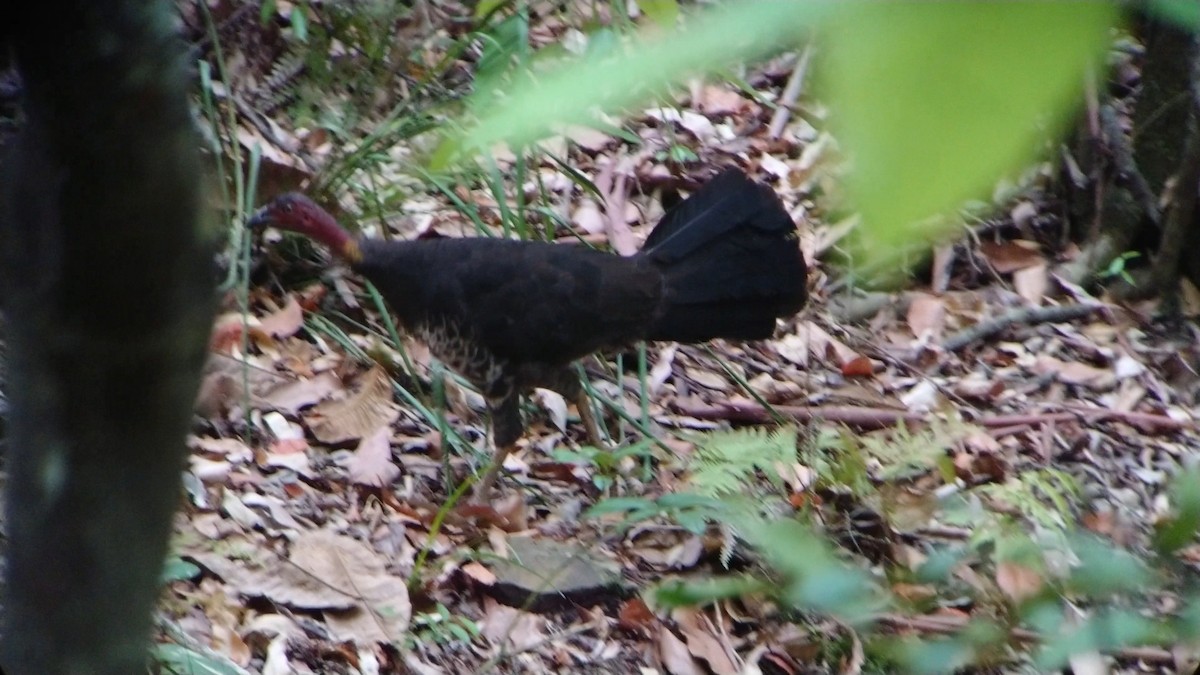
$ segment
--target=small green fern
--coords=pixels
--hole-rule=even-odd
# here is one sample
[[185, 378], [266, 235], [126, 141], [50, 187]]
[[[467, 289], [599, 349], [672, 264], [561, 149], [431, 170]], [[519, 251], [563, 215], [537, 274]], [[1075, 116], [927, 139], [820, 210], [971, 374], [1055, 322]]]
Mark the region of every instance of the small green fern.
[[716, 432], [707, 435], [698, 443], [690, 483], [698, 493], [713, 496], [744, 494], [756, 473], [761, 472], [777, 487], [782, 484], [778, 469], [791, 465], [796, 459], [797, 433], [795, 427], [786, 427], [771, 431], [758, 428]]
[[1062, 470], [1047, 467], [1039, 469], [1016, 473], [1003, 483], [985, 485], [975, 488], [979, 493], [1018, 511], [1032, 522], [1052, 530], [1065, 531], [1073, 520], [1071, 516], [1073, 503], [1081, 497], [1081, 490], [1075, 478]]

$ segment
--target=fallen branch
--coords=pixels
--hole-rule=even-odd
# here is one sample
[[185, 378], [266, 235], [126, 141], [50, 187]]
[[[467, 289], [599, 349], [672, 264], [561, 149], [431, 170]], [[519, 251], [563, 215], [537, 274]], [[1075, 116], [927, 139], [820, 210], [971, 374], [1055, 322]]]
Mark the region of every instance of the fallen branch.
[[[888, 428], [904, 423], [922, 423], [927, 421], [927, 415], [896, 409], [872, 408], [860, 408], [841, 406], [782, 406], [773, 406], [775, 412], [801, 422], [819, 420], [844, 424], [866, 430]], [[756, 403], [731, 401], [709, 406], [690, 405], [677, 402], [674, 407], [681, 413], [700, 419], [766, 423], [774, 421], [770, 413]]]
[[[1073, 406], [1062, 412], [985, 416], [971, 422], [990, 429], [1003, 430], [1006, 435], [1022, 431], [1016, 427], [1027, 428], [1049, 423], [1118, 421], [1134, 425], [1145, 431], [1176, 431], [1196, 428], [1196, 423], [1191, 420], [1178, 420], [1159, 414], [1096, 409]], [[844, 424], [864, 430], [891, 428], [901, 423], [920, 424], [928, 422], [933, 418], [927, 414], [897, 409], [838, 406], [799, 406], [777, 405], [772, 407], [775, 412], [801, 422], [821, 421]], [[771, 414], [756, 403], [749, 401], [728, 401], [711, 405], [696, 405], [676, 401], [673, 406], [677, 412], [702, 420], [756, 423], [769, 423], [775, 420]]]
[[768, 136], [772, 139], [779, 139], [791, 116], [791, 111], [803, 89], [803, 83], [808, 69], [813, 49], [809, 44], [803, 50], [784, 89], [768, 127]]
[[1047, 322], [1062, 322], [1084, 317], [1103, 308], [1104, 304], [1079, 304], [1048, 307], [1028, 307], [1012, 310], [1001, 315], [981, 322], [947, 337], [941, 345], [947, 351], [957, 351], [974, 342], [991, 337], [1014, 325], [1030, 325]]

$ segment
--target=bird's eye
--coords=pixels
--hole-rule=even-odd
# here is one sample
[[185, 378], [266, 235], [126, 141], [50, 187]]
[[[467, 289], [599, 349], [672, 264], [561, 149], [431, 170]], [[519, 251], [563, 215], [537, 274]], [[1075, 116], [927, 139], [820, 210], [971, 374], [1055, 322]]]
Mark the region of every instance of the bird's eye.
[[284, 202], [281, 206], [281, 210], [286, 213], [290, 213], [293, 209], [293, 205], [289, 202]]

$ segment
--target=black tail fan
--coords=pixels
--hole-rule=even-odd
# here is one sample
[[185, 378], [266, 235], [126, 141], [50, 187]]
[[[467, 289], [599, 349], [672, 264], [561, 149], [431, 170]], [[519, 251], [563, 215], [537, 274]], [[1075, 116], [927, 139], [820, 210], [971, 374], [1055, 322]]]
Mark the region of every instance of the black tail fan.
[[742, 171], [730, 168], [700, 188], [696, 193], [670, 210], [651, 233], [641, 253], [662, 269], [666, 278], [664, 310], [652, 325], [646, 339], [688, 342], [698, 342], [714, 338], [763, 339], [772, 335], [776, 318], [795, 314], [806, 302], [806, 266], [798, 246], [796, 226], [771, 188], [751, 180]]

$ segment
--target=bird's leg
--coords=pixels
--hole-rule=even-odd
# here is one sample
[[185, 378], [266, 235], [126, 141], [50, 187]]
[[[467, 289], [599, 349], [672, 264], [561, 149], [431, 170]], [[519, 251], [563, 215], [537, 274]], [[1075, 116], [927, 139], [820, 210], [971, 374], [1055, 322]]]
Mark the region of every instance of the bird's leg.
[[596, 448], [605, 448], [605, 437], [602, 432], [600, 422], [596, 416], [589, 396], [581, 378], [587, 378], [586, 371], [581, 368], [575, 369], [567, 368], [559, 372], [556, 390], [566, 398], [575, 402], [589, 443]]
[[491, 489], [502, 468], [506, 458], [517, 446], [514, 443], [498, 447], [493, 460], [475, 486], [472, 493], [473, 501], [480, 503], [484, 503], [488, 501]]
[[583, 387], [579, 387], [576, 397], [576, 404], [589, 441], [596, 448], [604, 448], [604, 437], [601, 432], [600, 427], [593, 410], [590, 398]]
[[503, 467], [504, 460], [514, 450], [522, 432], [518, 392], [510, 386], [500, 399], [488, 399], [491, 421], [493, 441], [496, 449], [493, 460], [475, 486], [473, 493], [473, 501], [484, 504], [488, 501], [491, 489]]

